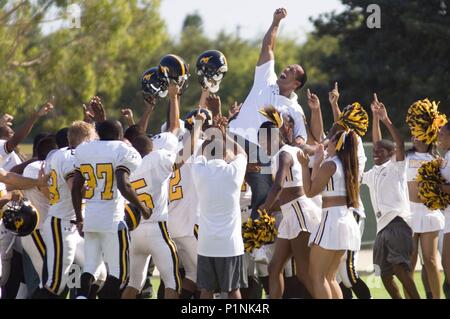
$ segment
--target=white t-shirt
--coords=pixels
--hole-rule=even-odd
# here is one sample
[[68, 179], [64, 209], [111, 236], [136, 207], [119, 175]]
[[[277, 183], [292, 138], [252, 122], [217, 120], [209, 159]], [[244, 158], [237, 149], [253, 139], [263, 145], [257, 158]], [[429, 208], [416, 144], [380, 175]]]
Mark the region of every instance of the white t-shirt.
[[223, 160], [208, 160], [203, 156], [198, 156], [195, 160], [192, 171], [196, 188], [199, 194], [200, 213], [198, 245], [198, 254], [203, 256], [212, 257], [229, 257], [242, 255], [244, 251], [241, 228], [240, 193], [245, 174], [247, 162], [246, 156], [239, 154], [232, 162], [227, 163]]
[[[39, 224], [37, 228], [39, 229], [47, 217], [48, 215], [50, 205], [47, 197], [36, 187], [29, 189], [23, 191], [24, 197], [28, 199], [31, 203], [37, 210], [39, 214]], [[26, 177], [36, 179], [39, 177], [39, 173], [41, 169], [43, 161], [36, 161], [31, 163], [26, 166], [23, 172], [23, 176]]]
[[67, 182], [68, 179], [74, 175], [75, 169], [75, 161], [74, 150], [66, 147], [56, 151], [47, 157], [47, 168], [50, 173], [49, 187], [50, 197], [50, 204], [49, 215], [58, 218], [66, 220], [75, 220], [75, 213], [72, 202], [71, 191]]
[[143, 204], [152, 209], [152, 216], [147, 220], [142, 219], [142, 223], [167, 221], [168, 209], [168, 184], [173, 170], [173, 166], [176, 158], [176, 153], [170, 152], [166, 150], [157, 150], [151, 152], [143, 158], [140, 166], [131, 174], [130, 179], [132, 185]]
[[97, 140], [87, 143], [81, 143], [75, 150], [75, 166], [83, 175], [86, 181], [88, 188], [85, 193], [86, 200], [84, 225], [83, 230], [86, 232], [116, 232], [119, 222], [124, 221], [124, 210], [125, 200], [118, 189], [115, 173], [119, 169], [127, 171], [131, 173], [139, 166], [142, 160], [138, 152], [133, 148], [121, 141], [108, 141]]
[[6, 149], [6, 144], [7, 140], [0, 140], [0, 168], [2, 168], [7, 171], [9, 171], [15, 166], [22, 163], [22, 161], [20, 158], [14, 151], [10, 152]]
[[377, 222], [377, 233], [390, 223], [395, 217], [400, 216], [409, 224], [409, 204], [407, 183], [406, 176], [406, 161], [393, 162], [389, 161], [381, 165], [375, 165], [368, 171], [363, 173], [362, 184], [365, 184], [369, 187], [371, 200]]
[[263, 122], [268, 120], [257, 111], [267, 105], [272, 105], [280, 112], [291, 116], [294, 121], [294, 137], [302, 137], [306, 142], [307, 136], [304, 111], [297, 101], [298, 97], [294, 92], [289, 99], [279, 94], [279, 88], [276, 82], [277, 78], [274, 68], [275, 64], [275, 60], [270, 60], [262, 65], [256, 66], [254, 78], [253, 86], [249, 94], [245, 100], [236, 119], [229, 123], [230, 131], [247, 139], [254, 144], [258, 144], [257, 137], [257, 133], [259, 128]]

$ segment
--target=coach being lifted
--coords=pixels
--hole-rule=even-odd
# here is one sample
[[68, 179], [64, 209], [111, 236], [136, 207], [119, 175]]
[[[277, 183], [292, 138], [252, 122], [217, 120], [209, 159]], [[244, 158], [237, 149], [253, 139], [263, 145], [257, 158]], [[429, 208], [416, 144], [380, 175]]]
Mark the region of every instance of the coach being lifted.
[[[299, 146], [306, 142], [307, 134], [303, 111], [297, 100], [297, 95], [293, 92], [303, 87], [307, 79], [305, 68], [297, 64], [287, 66], [278, 77], [275, 72], [274, 49], [276, 36], [280, 21], [288, 15], [285, 8], [280, 8], [275, 11], [272, 23], [264, 37], [260, 56], [255, 71], [253, 86], [242, 106], [238, 117], [229, 123], [229, 127], [232, 133], [236, 134], [246, 139], [246, 147], [249, 163], [247, 170], [246, 180], [252, 189], [252, 207], [258, 207], [263, 203], [272, 183], [270, 174], [261, 174], [261, 166], [270, 166], [269, 160], [261, 150], [257, 152], [254, 144], [258, 145], [257, 134], [258, 129], [265, 120], [257, 111], [261, 108], [268, 105], [273, 105], [279, 112], [289, 115], [294, 121], [294, 143]], [[252, 217], [257, 217], [256, 210], [253, 210]]]

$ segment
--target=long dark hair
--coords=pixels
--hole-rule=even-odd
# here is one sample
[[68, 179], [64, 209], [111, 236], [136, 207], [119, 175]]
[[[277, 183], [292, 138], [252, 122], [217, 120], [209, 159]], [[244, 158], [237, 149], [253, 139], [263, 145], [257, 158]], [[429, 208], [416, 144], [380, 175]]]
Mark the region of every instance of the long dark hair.
[[[343, 147], [338, 151], [336, 151], [336, 154], [340, 160], [343, 166], [346, 187], [347, 197], [347, 207], [359, 208], [359, 197], [360, 189], [359, 178], [358, 147], [358, 137], [356, 133], [352, 130], [347, 133]], [[345, 131], [340, 131], [336, 133], [333, 139], [334, 141], [338, 141], [342, 134], [346, 133]]]

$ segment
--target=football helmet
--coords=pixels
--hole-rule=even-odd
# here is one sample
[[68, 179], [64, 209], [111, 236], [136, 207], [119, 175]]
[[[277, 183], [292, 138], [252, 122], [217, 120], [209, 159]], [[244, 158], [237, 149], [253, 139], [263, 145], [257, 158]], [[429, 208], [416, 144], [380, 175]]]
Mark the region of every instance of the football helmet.
[[4, 227], [16, 235], [22, 237], [26, 236], [32, 233], [37, 227], [39, 223], [39, 214], [37, 210], [31, 205], [30, 201], [25, 199], [18, 201], [10, 201], [3, 209], [2, 219], [3, 221]]
[[[187, 114], [185, 117], [184, 122], [185, 128], [190, 131], [193, 129], [194, 121], [196, 116], [198, 112], [198, 109], [195, 109]], [[208, 128], [212, 126], [213, 122], [212, 121], [212, 115], [211, 111], [203, 108], [202, 109], [201, 107], [200, 112], [205, 114], [206, 118], [206, 119], [203, 125], [202, 130], [204, 131]]]
[[144, 72], [141, 78], [141, 86], [143, 94], [145, 99], [151, 96], [153, 98], [159, 97], [163, 98], [167, 96], [168, 92], [168, 83], [164, 77], [159, 71], [159, 67], [152, 67]]
[[187, 82], [189, 75], [190, 77], [189, 70], [189, 65], [180, 57], [176, 55], [172, 54], [167, 54], [160, 60], [159, 65], [159, 71], [161, 75], [165, 78], [168, 84], [172, 81], [174, 81], [179, 85], [181, 90], [187, 89]]
[[137, 228], [140, 223], [141, 219], [141, 215], [140, 211], [135, 205], [131, 203], [127, 203], [125, 206], [125, 214], [124, 218], [125, 222], [127, 225], [129, 230], [132, 231]]
[[198, 80], [201, 86], [205, 89], [207, 88], [211, 93], [215, 93], [219, 91], [221, 81], [226, 74], [228, 70], [227, 60], [222, 52], [215, 50], [208, 50], [199, 55], [197, 59], [196, 65]]

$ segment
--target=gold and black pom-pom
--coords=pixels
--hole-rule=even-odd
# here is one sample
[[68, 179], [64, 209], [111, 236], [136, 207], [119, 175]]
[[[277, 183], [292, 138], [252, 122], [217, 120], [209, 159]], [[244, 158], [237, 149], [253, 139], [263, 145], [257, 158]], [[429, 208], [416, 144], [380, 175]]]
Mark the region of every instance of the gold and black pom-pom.
[[365, 135], [368, 129], [369, 123], [369, 118], [367, 113], [362, 106], [358, 102], [354, 102], [354, 103], [345, 107], [339, 116], [337, 123], [343, 127], [347, 131], [352, 130], [356, 132], [361, 137]]
[[431, 101], [427, 98], [425, 99], [416, 101], [409, 107], [406, 118], [406, 122], [410, 129], [412, 136], [421, 141], [427, 144], [431, 144], [437, 140], [438, 135], [440, 128], [446, 124], [447, 120], [446, 116], [438, 111], [439, 102]]
[[277, 232], [275, 224], [275, 218], [269, 215], [266, 211], [262, 211], [258, 210], [259, 218], [254, 220], [250, 218], [246, 222], [242, 224], [242, 234], [244, 243], [244, 247], [246, 252], [250, 253], [256, 248], [260, 248], [262, 245], [273, 242], [276, 238]]
[[442, 176], [440, 170], [441, 165], [442, 161], [440, 159], [436, 159], [429, 162], [425, 163], [418, 169], [417, 180], [419, 184], [418, 193], [419, 198], [428, 208], [433, 210], [440, 209], [445, 209], [450, 203], [450, 195], [442, 191], [440, 187], [443, 184], [445, 184], [445, 180]]
[[262, 108], [258, 110], [259, 113], [265, 117], [270, 121], [278, 128], [280, 128], [283, 124], [283, 118], [280, 112], [277, 111], [274, 106], [270, 105]]

